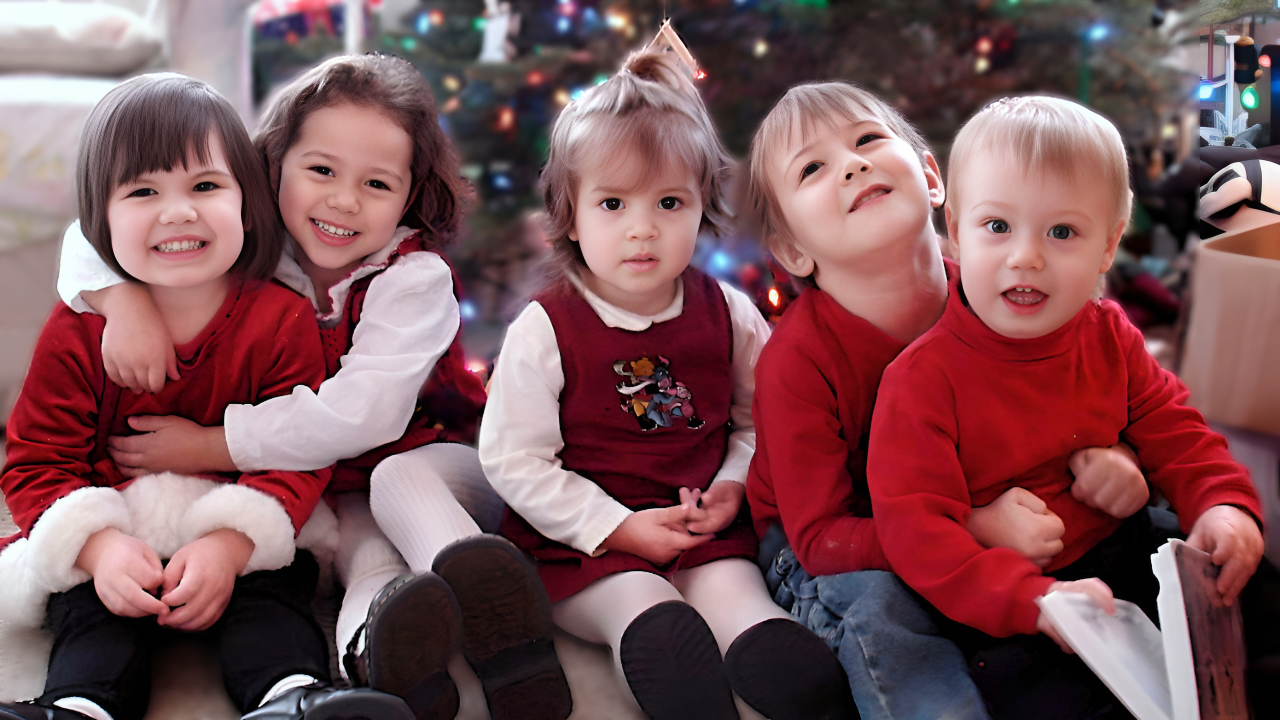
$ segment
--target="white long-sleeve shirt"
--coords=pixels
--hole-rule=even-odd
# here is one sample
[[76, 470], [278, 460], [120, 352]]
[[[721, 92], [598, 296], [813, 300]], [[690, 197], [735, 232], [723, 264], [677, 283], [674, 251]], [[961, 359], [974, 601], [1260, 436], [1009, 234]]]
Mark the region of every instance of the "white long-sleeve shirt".
[[[481, 463], [492, 486], [505, 501], [543, 535], [590, 555], [600, 554], [600, 545], [622, 522], [631, 511], [589, 479], [563, 468], [558, 453], [565, 447], [559, 424], [538, 419], [559, 415], [559, 398], [566, 382], [553, 324], [543, 307], [535, 301], [530, 303], [509, 327], [492, 379], [478, 444]], [[726, 456], [713, 481], [745, 482], [756, 441], [751, 414], [756, 359], [771, 331], [747, 295], [720, 282], [728, 305], [733, 335], [733, 390], [730, 417], [733, 424]], [[682, 314], [685, 290], [680, 279], [671, 305], [653, 316], [638, 315], [610, 304], [585, 287], [577, 278], [570, 278], [589, 305], [607, 326], [638, 332]]]
[[[316, 314], [322, 327], [333, 327], [342, 314], [352, 283], [385, 267], [384, 271], [370, 282], [353, 339], [337, 373], [322, 383], [318, 392], [300, 385], [290, 394], [255, 405], [230, 405], [224, 413], [225, 436], [231, 456], [240, 471], [318, 469], [401, 438], [411, 417], [420, 388], [457, 333], [461, 321], [449, 266], [435, 252], [416, 252], [397, 257], [388, 267], [388, 257], [413, 230], [401, 227], [385, 248], [367, 257], [364, 263], [328, 291], [333, 312]], [[65, 233], [57, 289], [65, 304], [80, 312], [92, 311], [79, 293], [104, 288], [122, 282], [84, 238], [77, 221]], [[275, 274], [276, 278], [317, 305], [314, 287], [287, 246]]]

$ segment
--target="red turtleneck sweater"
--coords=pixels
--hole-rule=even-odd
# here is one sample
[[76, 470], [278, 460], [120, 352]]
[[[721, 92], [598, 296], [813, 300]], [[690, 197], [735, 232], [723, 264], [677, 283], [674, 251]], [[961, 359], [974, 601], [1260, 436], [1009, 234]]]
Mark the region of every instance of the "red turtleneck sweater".
[[[1049, 575], [1077, 559], [1118, 527], [1119, 521], [1072, 498], [1068, 458], [1078, 448], [1111, 446], [1122, 439], [1135, 449], [1144, 473], [1172, 504], [1186, 532], [1211, 505], [1236, 505], [1261, 518], [1259, 499], [1244, 468], [1232, 460], [1223, 438], [1209, 430], [1200, 414], [1186, 405], [1188, 390], [1175, 376], [1161, 369], [1146, 351], [1142, 337], [1114, 302], [1090, 302], [1069, 323], [1044, 337], [1025, 340], [1005, 338], [986, 327], [966, 306], [956, 279], [942, 320], [909, 347], [884, 372], [873, 418], [867, 474], [878, 534], [894, 571], [946, 615], [996, 637], [1034, 632], [1039, 610], [1033, 601], [1055, 581]], [[971, 507], [986, 505], [1015, 485], [1033, 491], [1065, 522], [1064, 549], [1044, 571], [1012, 550], [982, 548], [966, 529]]]

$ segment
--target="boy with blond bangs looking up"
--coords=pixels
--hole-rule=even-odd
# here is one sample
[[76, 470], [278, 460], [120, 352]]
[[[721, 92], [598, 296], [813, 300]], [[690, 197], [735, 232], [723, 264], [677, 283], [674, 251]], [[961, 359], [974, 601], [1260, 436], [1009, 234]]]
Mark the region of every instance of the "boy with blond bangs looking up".
[[[748, 190], [751, 208], [771, 253], [806, 288], [779, 323], [758, 361], [753, 412], [758, 443], [746, 487], [774, 599], [837, 650], [863, 718], [987, 718], [987, 712], [957, 646], [938, 634], [939, 616], [893, 575], [872, 516], [866, 469], [872, 413], [883, 368], [941, 317], [957, 267], [943, 258], [931, 215], [946, 199], [940, 170], [922, 137], [894, 110], [869, 92], [842, 82], [795, 86], [772, 110], [753, 139]], [[1044, 502], [1016, 487], [971, 514], [969, 529], [984, 545], [1005, 547], [1033, 563], [1046, 563], [1061, 549], [1062, 523]], [[1143, 505], [1148, 497], [1145, 481], [1123, 447], [1082, 449], [1070, 459], [1078, 478], [1072, 490], [1086, 503], [1122, 518]]]

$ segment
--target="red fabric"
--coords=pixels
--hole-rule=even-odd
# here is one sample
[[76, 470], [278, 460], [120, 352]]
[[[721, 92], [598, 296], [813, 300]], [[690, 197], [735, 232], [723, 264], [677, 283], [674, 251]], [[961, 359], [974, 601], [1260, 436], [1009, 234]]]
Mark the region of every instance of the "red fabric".
[[[134, 415], [178, 415], [203, 425], [220, 425], [227, 404], [252, 403], [288, 393], [299, 383], [316, 389], [322, 379], [319, 337], [312, 308], [302, 297], [274, 283], [235, 283], [215, 317], [193, 341], [176, 347], [181, 380], [167, 382], [159, 394], [122, 392], [107, 380], [100, 351], [104, 318], [93, 313], [77, 314], [61, 303], [54, 309], [38, 340], [27, 377], [7, 428], [7, 461], [0, 485], [16, 524], [25, 536], [48, 506], [75, 490], [87, 486], [124, 487], [130, 482], [111, 461], [100, 439], [110, 435], [136, 435], [125, 420]], [[278, 499], [298, 530], [309, 517], [331, 475], [329, 469], [310, 472], [223, 473], [206, 477], [251, 487]]]
[[1189, 392], [1175, 376], [1161, 369], [1145, 350], [1142, 336], [1113, 301], [1090, 302], [1069, 324], [1040, 339], [1006, 339], [987, 328], [964, 304], [954, 280], [947, 309], [939, 323], [913, 344], [884, 372], [873, 423], [868, 475], [879, 537], [895, 572], [949, 617], [995, 636], [1034, 632], [1039, 612], [1033, 602], [1054, 580], [1011, 549], [983, 549], [965, 529], [972, 506], [988, 504], [1011, 487], [1022, 486], [1042, 498], [1065, 523], [1064, 549], [1044, 571], [1048, 574], [1071, 563], [1117, 528], [1120, 522], [1075, 500], [1070, 493], [1069, 455], [1080, 448], [1110, 446], [1122, 439], [1135, 449], [1148, 479], [1168, 498], [1186, 531], [1207, 508], [1221, 504], [1237, 505], [1261, 518], [1259, 500], [1245, 469], [1231, 459], [1224, 439], [1208, 429], [1201, 415], [1185, 404]]
[[[723, 462], [727, 451], [732, 393], [732, 328], [727, 303], [717, 282], [692, 267], [684, 273], [684, 307], [681, 315], [638, 333], [607, 326], [577, 292], [546, 292], [535, 298], [546, 311], [554, 327], [565, 376], [559, 418], [565, 445], [559, 456], [565, 468], [589, 478], [624, 505], [635, 510], [678, 505], [680, 487], [707, 489]], [[685, 553], [669, 565], [660, 567], [629, 553], [610, 551], [596, 558], [545, 538], [509, 508], [502, 533], [539, 560], [539, 572], [553, 602], [574, 594], [596, 579], [619, 572], [641, 570], [665, 575], [727, 557], [754, 557], [757, 543], [744, 510], [717, 538]], [[660, 418], [650, 430], [641, 415], [651, 410]], [[620, 390], [643, 385], [644, 389], [631, 395]], [[530, 418], [530, 422], [545, 422], [547, 418]], [[662, 381], [664, 369], [669, 371], [669, 380]]]
[[[790, 304], [757, 362], [753, 415], [756, 431], [756, 448], [746, 486], [756, 531], [761, 538], [773, 523], [780, 522], [799, 563], [809, 574], [817, 576], [872, 569], [890, 570], [875, 530], [866, 480], [866, 460], [872, 413], [881, 376], [885, 368], [907, 345], [843, 308], [828, 293], [811, 288]], [[945, 260], [948, 278], [958, 273], [958, 266]]]
[[[360, 456], [340, 461], [334, 468], [330, 491], [335, 492], [368, 489], [370, 476], [374, 467], [385, 458], [435, 442], [474, 444], [479, 417], [486, 399], [484, 387], [477, 376], [466, 369], [460, 329], [449, 348], [438, 360], [419, 393], [419, 401], [403, 436], [399, 439], [370, 450]], [[360, 319], [364, 299], [371, 281], [380, 273], [372, 273], [352, 283], [344, 311], [335, 327], [321, 329], [327, 376], [332, 377], [340, 369], [340, 359], [350, 349], [355, 329]], [[387, 261], [388, 267], [398, 257], [413, 252], [426, 251], [418, 234], [403, 241]], [[456, 273], [453, 280], [455, 297], [460, 297]]]

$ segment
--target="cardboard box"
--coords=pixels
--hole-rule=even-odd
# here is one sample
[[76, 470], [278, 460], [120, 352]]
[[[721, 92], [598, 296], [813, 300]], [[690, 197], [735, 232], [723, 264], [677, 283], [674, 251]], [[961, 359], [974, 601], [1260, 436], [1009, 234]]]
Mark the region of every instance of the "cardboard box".
[[1199, 245], [1191, 282], [1191, 306], [1180, 376], [1191, 391], [1191, 403], [1211, 421], [1273, 435], [1280, 435], [1280, 223], [1221, 235]]

